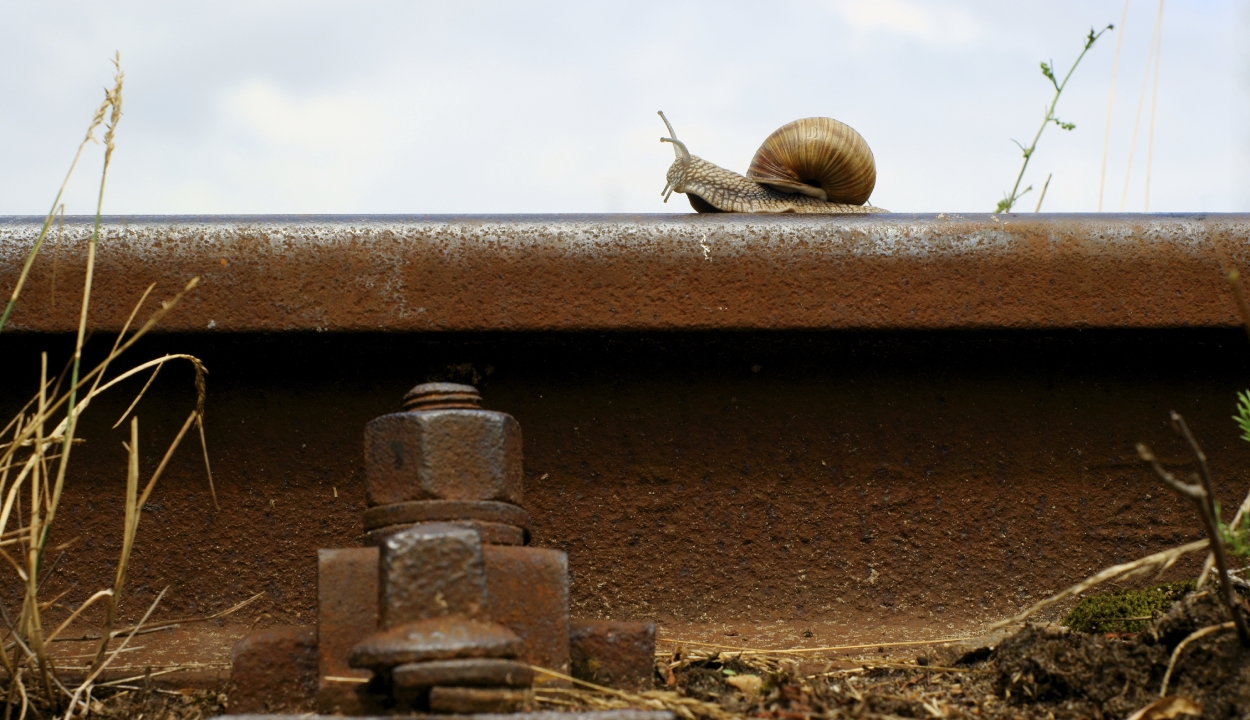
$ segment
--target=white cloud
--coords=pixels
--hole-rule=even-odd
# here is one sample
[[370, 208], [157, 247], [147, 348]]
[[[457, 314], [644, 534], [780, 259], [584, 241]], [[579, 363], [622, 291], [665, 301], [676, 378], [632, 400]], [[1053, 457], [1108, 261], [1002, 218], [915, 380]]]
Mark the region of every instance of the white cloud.
[[220, 105], [224, 116], [237, 126], [254, 133], [257, 138], [274, 147], [303, 147], [308, 149], [366, 151], [376, 146], [376, 140], [388, 125], [386, 108], [368, 95], [357, 93], [321, 93], [306, 97], [294, 97], [267, 80], [250, 79], [232, 88], [223, 95]]
[[943, 45], [959, 45], [975, 40], [984, 33], [984, 26], [978, 19], [963, 8], [942, 3], [931, 2], [922, 4], [911, 0], [834, 0], [833, 6], [851, 26], [860, 32], [885, 32], [921, 40], [927, 43]]
[[217, 104], [219, 135], [213, 144], [226, 151], [214, 159], [221, 167], [251, 187], [250, 196], [267, 199], [279, 206], [312, 212], [336, 209], [364, 195], [367, 179], [386, 163], [385, 152], [386, 142], [397, 130], [386, 105], [374, 94], [328, 90], [302, 96], [291, 93], [265, 79], [247, 79], [222, 93]]

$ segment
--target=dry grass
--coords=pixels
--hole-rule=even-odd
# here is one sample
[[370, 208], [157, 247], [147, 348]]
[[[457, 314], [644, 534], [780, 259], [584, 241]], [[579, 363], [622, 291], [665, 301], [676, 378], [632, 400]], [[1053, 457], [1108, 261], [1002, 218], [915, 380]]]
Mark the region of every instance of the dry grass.
[[[206, 369], [198, 359], [188, 355], [169, 355], [146, 362], [109, 377], [110, 366], [162, 320], [199, 283], [196, 277], [171, 298], [163, 302], [137, 329], [131, 329], [154, 286], [141, 295], [105, 360], [85, 371], [81, 364], [87, 330], [104, 192], [122, 110], [123, 74], [116, 58], [114, 83], [95, 113], [19, 276], [0, 321], [1, 332], [17, 303], [54, 218], [64, 212], [61, 196], [87, 144], [95, 141], [94, 132], [104, 124], [104, 158], [93, 229], [90, 237], [74, 355], [58, 377], [49, 377], [47, 353], [43, 353], [37, 392], [0, 432], [0, 552], [0, 560], [11, 569], [24, 589], [21, 607], [15, 614], [0, 602], [0, 618], [5, 632], [0, 657], [4, 717], [83, 717], [108, 708], [92, 698], [103, 674], [125, 650], [131, 639], [141, 632], [163, 596], [162, 590], [138, 624], [117, 631], [114, 627], [140, 522], [139, 510], [149, 498], [177, 448], [194, 423], [198, 428], [202, 445]], [[113, 584], [88, 595], [53, 628], [45, 626], [44, 612], [61, 598], [41, 600], [40, 589], [72, 542], [50, 548], [49, 541], [66, 481], [78, 422], [94, 398], [116, 387], [121, 382], [150, 368], [154, 372], [117, 424], [130, 417], [127, 457], [123, 543]], [[140, 422], [132, 413], [162, 365], [176, 359], [192, 363], [198, 400], [155, 471], [141, 484], [139, 461]], [[102, 602], [104, 618], [87, 675], [72, 683], [57, 669], [47, 647], [88, 610]], [[57, 556], [48, 564], [49, 550]], [[114, 648], [109, 641], [122, 638]]]

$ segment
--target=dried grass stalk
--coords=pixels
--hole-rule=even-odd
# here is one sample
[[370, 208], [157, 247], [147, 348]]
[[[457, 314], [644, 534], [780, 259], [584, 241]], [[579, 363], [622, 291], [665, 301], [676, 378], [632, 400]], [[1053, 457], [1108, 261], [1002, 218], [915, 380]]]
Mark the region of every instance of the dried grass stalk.
[[1182, 556], [1188, 553], [1203, 550], [1209, 548], [1209, 542], [1204, 539], [1147, 556], [1131, 562], [1109, 567], [1062, 591], [1036, 603], [1018, 615], [995, 623], [990, 626], [991, 630], [1022, 622], [1043, 609], [1074, 595], [1078, 595], [1099, 584], [1110, 581], [1127, 579], [1155, 572], [1161, 573], [1170, 567]]

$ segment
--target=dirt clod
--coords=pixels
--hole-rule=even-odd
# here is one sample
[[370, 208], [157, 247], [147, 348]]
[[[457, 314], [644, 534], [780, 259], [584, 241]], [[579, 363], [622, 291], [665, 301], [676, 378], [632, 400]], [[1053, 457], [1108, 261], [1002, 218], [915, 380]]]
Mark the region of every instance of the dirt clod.
[[[1102, 713], [1127, 714], [1159, 698], [1164, 675], [1174, 650], [1192, 632], [1229, 621], [1227, 610], [1212, 593], [1198, 593], [1187, 596], [1140, 633], [1129, 640], [1030, 626], [1003, 642], [996, 652], [997, 688], [1005, 695], [1008, 691], [1018, 700], [1072, 700], [1087, 703]], [[1179, 656], [1167, 690], [1195, 701], [1204, 706], [1207, 718], [1241, 717], [1250, 704], [1250, 651], [1242, 648], [1234, 631], [1211, 634], [1189, 644]]]

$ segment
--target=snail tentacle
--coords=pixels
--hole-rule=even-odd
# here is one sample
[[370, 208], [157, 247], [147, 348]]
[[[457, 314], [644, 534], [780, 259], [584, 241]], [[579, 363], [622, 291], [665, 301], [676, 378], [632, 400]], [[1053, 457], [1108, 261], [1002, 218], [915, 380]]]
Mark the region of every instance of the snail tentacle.
[[674, 145], [677, 157], [678, 160], [689, 161], [691, 157], [691, 155], [684, 143], [674, 138], [660, 138], [661, 142], [668, 142]]
[[663, 111], [658, 111], [658, 115], [660, 116], [666, 127], [672, 140], [676, 140], [676, 133], [673, 127], [664, 114]]

